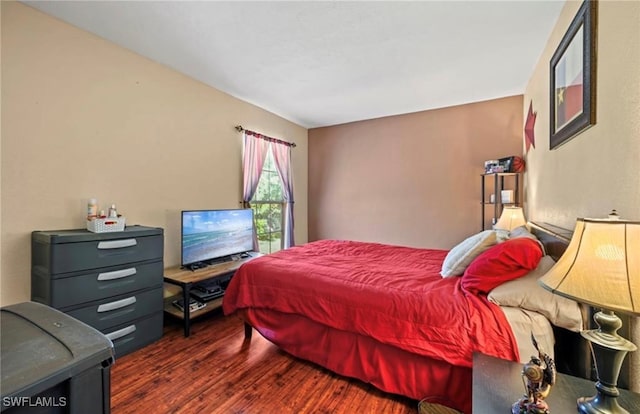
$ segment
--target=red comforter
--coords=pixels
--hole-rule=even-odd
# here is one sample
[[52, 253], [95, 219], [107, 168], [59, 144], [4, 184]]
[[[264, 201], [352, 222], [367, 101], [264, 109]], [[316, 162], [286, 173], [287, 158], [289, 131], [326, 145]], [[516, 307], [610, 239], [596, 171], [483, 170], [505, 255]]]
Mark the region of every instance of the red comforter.
[[323, 240], [306, 244], [255, 259], [241, 266], [229, 284], [222, 304], [226, 315], [242, 309], [264, 309], [286, 314], [301, 315], [319, 324], [338, 330], [372, 338], [377, 342], [460, 367], [471, 367], [473, 351], [511, 360], [518, 360], [517, 344], [502, 311], [484, 297], [471, 294], [461, 289], [459, 277], [442, 278], [439, 273], [447, 251], [348, 241]]

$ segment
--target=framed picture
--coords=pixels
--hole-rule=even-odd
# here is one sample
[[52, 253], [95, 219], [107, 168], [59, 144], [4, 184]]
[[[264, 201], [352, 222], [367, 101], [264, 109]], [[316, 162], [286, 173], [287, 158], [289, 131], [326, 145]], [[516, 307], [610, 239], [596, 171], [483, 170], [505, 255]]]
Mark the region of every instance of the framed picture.
[[597, 1], [585, 0], [561, 41], [550, 61], [550, 149], [556, 148], [577, 135], [582, 131], [596, 123], [596, 71]]

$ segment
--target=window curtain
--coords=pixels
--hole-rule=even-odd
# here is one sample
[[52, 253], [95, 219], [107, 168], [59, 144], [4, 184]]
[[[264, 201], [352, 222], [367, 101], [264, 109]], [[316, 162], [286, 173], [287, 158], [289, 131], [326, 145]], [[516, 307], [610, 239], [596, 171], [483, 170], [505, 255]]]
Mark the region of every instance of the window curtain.
[[[242, 160], [243, 178], [243, 203], [245, 208], [250, 208], [250, 202], [254, 195], [258, 186], [259, 180], [269, 147], [269, 142], [254, 137], [243, 132], [243, 156]], [[256, 229], [254, 225], [253, 239], [254, 251], [259, 251], [259, 247]]]
[[283, 248], [289, 248], [294, 246], [294, 223], [293, 208], [294, 204], [293, 185], [291, 167], [291, 148], [290, 146], [272, 142], [271, 147], [276, 168], [283, 185], [283, 197], [285, 202], [284, 221], [284, 232]]

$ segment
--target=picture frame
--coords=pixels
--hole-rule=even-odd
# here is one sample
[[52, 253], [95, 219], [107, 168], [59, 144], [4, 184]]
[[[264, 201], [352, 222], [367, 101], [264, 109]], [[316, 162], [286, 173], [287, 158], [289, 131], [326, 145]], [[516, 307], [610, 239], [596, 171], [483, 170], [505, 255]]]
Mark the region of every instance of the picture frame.
[[555, 149], [588, 128], [596, 124], [596, 73], [597, 7], [597, 0], [585, 0], [570, 25], [550, 61], [550, 149]]

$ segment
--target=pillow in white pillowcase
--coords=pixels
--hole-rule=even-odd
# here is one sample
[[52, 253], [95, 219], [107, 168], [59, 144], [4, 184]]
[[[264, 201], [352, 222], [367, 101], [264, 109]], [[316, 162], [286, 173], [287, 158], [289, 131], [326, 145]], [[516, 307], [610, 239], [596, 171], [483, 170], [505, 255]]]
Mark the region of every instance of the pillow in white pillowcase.
[[497, 243], [497, 233], [493, 230], [486, 230], [469, 237], [450, 250], [445, 259], [440, 273], [442, 277], [449, 277], [462, 275], [468, 266], [478, 255]]

